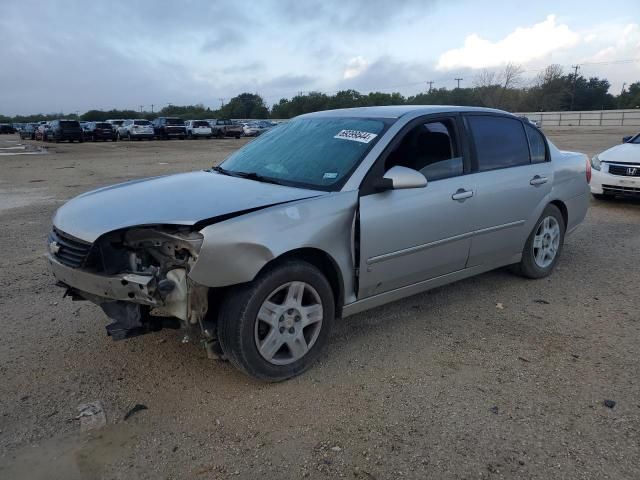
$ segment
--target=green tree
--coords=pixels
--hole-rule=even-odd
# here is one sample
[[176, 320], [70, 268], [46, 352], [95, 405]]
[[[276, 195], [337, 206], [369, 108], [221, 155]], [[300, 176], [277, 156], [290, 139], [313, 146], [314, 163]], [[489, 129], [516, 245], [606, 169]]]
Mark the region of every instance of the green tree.
[[226, 118], [245, 119], [261, 119], [268, 118], [269, 114], [269, 110], [266, 106], [262, 97], [256, 94], [247, 93], [243, 93], [233, 98], [219, 110], [219, 116]]
[[640, 82], [634, 82], [625, 90], [621, 93], [617, 99], [617, 108], [626, 109], [632, 109], [640, 108]]

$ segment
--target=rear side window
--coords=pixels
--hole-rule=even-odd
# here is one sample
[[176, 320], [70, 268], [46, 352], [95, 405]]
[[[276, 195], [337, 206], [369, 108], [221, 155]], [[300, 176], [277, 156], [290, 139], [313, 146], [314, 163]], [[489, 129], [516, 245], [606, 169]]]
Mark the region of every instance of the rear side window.
[[472, 137], [475, 144], [478, 166], [478, 171], [485, 171], [529, 164], [529, 148], [523, 125], [519, 120], [504, 117], [477, 115], [467, 116], [471, 131]]
[[536, 129], [529, 125], [525, 124], [525, 128], [527, 135], [529, 143], [531, 158], [531, 163], [541, 163], [547, 161], [546, 150], [546, 146], [545, 141], [542, 134]]

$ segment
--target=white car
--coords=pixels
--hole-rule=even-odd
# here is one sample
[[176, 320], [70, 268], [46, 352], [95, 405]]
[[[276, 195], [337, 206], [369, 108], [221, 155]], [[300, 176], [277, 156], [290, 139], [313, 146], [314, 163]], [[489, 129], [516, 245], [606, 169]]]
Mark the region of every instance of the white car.
[[187, 136], [191, 139], [201, 137], [212, 138], [212, 128], [206, 120], [190, 120], [185, 122], [185, 124], [187, 131]]
[[640, 133], [634, 136], [623, 138], [623, 143], [596, 155], [591, 159], [592, 171], [592, 179], [590, 185], [592, 195], [596, 198], [602, 199], [607, 197], [616, 195], [635, 196], [640, 197]]
[[126, 120], [122, 125], [117, 128], [117, 139], [120, 140], [124, 138], [131, 140], [135, 139], [139, 140], [145, 138], [152, 140], [154, 137], [154, 129], [152, 124], [149, 120], [141, 119], [137, 119], [135, 120]]
[[255, 123], [251, 122], [244, 122], [243, 124], [242, 122], [243, 131], [243, 135], [246, 136], [257, 136], [261, 133], [261, 129], [260, 126]]

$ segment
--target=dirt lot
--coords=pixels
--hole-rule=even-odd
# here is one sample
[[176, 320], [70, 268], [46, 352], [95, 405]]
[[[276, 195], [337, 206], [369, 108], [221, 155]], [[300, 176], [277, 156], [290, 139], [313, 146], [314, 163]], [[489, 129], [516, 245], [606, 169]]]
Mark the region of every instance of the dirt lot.
[[[84, 190], [127, 179], [202, 168], [215, 164], [245, 141], [227, 140], [53, 145], [46, 155], [0, 156], [0, 328], [0, 479], [168, 479], [259, 478], [270, 479], [331, 478], [385, 479], [390, 478], [640, 478], [640, 327], [639, 302], [640, 201], [593, 202], [586, 222], [567, 242], [558, 268], [550, 278], [538, 281], [520, 279], [502, 269], [379, 308], [337, 323], [328, 350], [319, 364], [303, 376], [282, 384], [266, 385], [243, 376], [226, 363], [210, 361], [197, 343], [182, 343], [179, 332], [169, 330], [117, 343], [105, 337], [106, 318], [95, 305], [65, 299], [49, 273], [42, 253], [52, 214], [61, 203]], [[619, 142], [626, 129], [548, 131], [557, 146], [593, 154]], [[81, 434], [77, 405], [101, 399], [107, 416], [107, 427]], [[125, 413], [137, 404], [149, 407], [124, 420]], [[605, 398], [616, 401], [614, 409], [603, 406]]]

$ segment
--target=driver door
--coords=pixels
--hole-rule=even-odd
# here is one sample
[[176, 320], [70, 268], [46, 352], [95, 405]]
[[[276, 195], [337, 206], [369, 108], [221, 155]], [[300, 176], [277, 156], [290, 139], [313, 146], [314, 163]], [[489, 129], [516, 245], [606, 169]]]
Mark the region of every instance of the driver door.
[[401, 139], [386, 157], [381, 157], [384, 172], [397, 165], [412, 168], [424, 174], [428, 182], [426, 187], [392, 190], [364, 195], [360, 198], [360, 277], [358, 298], [362, 299], [464, 269], [469, 255], [473, 225], [473, 207], [476, 188], [470, 176], [465, 175], [470, 167], [460, 140], [458, 120], [454, 117], [424, 119], [406, 129]]

